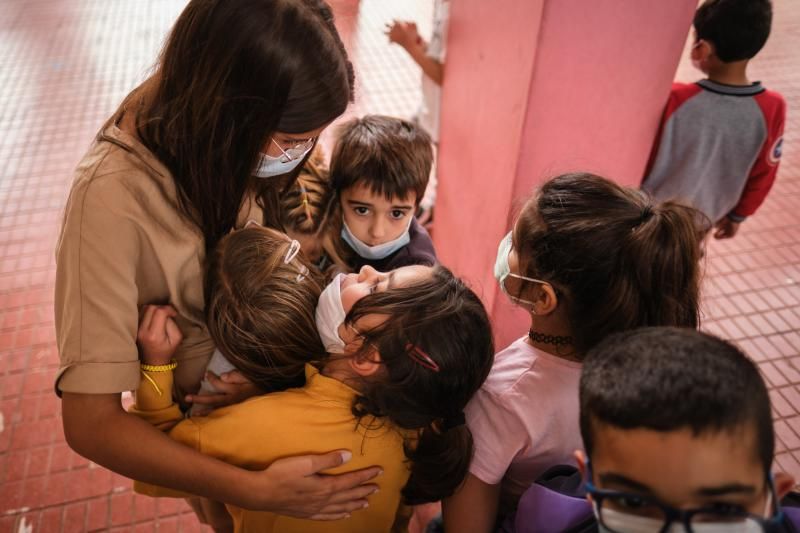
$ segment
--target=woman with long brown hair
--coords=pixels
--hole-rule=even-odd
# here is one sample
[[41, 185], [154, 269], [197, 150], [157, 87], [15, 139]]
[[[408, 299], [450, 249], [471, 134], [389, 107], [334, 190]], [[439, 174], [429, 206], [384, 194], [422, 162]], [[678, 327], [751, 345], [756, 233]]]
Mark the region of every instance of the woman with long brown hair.
[[[192, 0], [180, 15], [166, 43], [154, 74], [127, 97], [103, 128], [76, 170], [57, 249], [56, 324], [61, 363], [55, 389], [61, 394], [64, 429], [68, 444], [81, 455], [120, 474], [248, 508], [332, 520], [364, 506], [375, 485], [361, 485], [379, 473], [375, 468], [338, 476], [320, 476], [318, 472], [341, 464], [348, 456], [347, 450], [276, 461], [263, 471], [248, 471], [205, 456], [175, 442], [121, 408], [121, 392], [135, 389], [140, 379], [137, 327], [144, 304], [170, 303], [184, 339], [176, 353], [175, 396], [184, 403], [233, 403], [258, 392], [257, 386], [235, 376], [213, 382], [221, 394], [205, 398], [191, 395], [198, 387], [213, 347], [205, 321], [204, 279], [206, 255], [222, 237], [251, 218], [279, 228], [278, 198], [280, 190], [290, 185], [321, 131], [345, 110], [353, 95], [353, 73], [327, 5], [320, 0]], [[164, 313], [152, 313], [151, 320], [166, 320]]]

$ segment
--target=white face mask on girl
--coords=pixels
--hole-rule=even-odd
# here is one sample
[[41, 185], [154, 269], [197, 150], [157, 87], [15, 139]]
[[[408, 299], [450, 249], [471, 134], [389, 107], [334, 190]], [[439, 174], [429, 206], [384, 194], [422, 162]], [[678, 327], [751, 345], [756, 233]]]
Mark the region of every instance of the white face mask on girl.
[[508, 260], [512, 247], [512, 232], [509, 232], [500, 242], [494, 268], [494, 275], [502, 290], [513, 303], [520, 304], [535, 305], [534, 302], [511, 295], [505, 287], [505, 279], [510, 276], [518, 279], [543, 284], [548, 283], [543, 281], [515, 274], [511, 272]]
[[345, 353], [345, 343], [341, 338], [338, 331], [340, 326], [344, 323], [346, 315], [341, 300], [341, 285], [346, 275], [339, 273], [322, 292], [319, 299], [315, 314], [316, 325], [323, 345], [328, 353], [341, 354]]
[[293, 149], [285, 150], [273, 139], [270, 140], [280, 149], [283, 154], [277, 158], [261, 152], [261, 158], [258, 165], [253, 171], [253, 175], [260, 178], [267, 178], [287, 174], [296, 168], [304, 158], [307, 153], [313, 148], [313, 143], [303, 151], [298, 153], [292, 153]]
[[403, 233], [397, 238], [393, 240], [379, 245], [369, 246], [354, 235], [344, 220], [341, 235], [342, 239], [362, 258], [372, 260], [378, 260], [386, 258], [408, 244], [410, 240], [409, 230], [413, 217], [410, 216], [408, 225]]

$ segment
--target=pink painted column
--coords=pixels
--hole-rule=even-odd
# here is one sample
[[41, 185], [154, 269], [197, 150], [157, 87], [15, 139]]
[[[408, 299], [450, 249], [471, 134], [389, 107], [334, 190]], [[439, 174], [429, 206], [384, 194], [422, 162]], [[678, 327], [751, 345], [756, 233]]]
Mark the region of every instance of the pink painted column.
[[510, 228], [514, 216], [536, 185], [552, 176], [574, 170], [590, 171], [629, 185], [639, 185], [658, 122], [697, 4], [696, 0], [454, 0], [451, 5], [443, 97], [435, 242], [441, 261], [471, 283], [492, 314], [498, 350], [526, 331], [528, 319], [525, 313], [510, 306], [495, 282], [492, 272], [499, 240]]

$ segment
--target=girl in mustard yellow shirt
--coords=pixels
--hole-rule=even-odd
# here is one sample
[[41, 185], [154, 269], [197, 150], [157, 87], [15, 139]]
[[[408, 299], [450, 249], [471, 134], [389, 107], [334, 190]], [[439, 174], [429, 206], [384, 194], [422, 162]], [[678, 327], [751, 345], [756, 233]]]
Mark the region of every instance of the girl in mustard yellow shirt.
[[[338, 275], [321, 293], [317, 302], [309, 298], [320, 290], [295, 242], [272, 230], [252, 227], [232, 233], [220, 245], [212, 265], [208, 312], [209, 328], [222, 353], [249, 379], [266, 383], [281, 377], [288, 384], [301, 364], [306, 384], [265, 395], [214, 411], [208, 416], [185, 419], [169, 393], [172, 377], [171, 356], [181, 336], [164, 309], [148, 310], [139, 329], [143, 376], [132, 411], [168, 431], [172, 437], [204, 453], [248, 469], [259, 469], [281, 457], [345, 447], [355, 451], [346, 469], [378, 464], [384, 472], [377, 480], [380, 490], [370, 498], [369, 507], [355, 512], [343, 523], [316, 522], [228, 506], [236, 531], [325, 532], [390, 532], [401, 503], [414, 504], [436, 501], [452, 493], [466, 475], [472, 448], [472, 437], [464, 422], [463, 408], [487, 376], [494, 355], [489, 320], [477, 296], [444, 267], [410, 266], [382, 274], [366, 266], [358, 274]], [[160, 488], [137, 483], [137, 491], [153, 495], [180, 495]], [[282, 359], [297, 342], [306, 342], [307, 351]]]

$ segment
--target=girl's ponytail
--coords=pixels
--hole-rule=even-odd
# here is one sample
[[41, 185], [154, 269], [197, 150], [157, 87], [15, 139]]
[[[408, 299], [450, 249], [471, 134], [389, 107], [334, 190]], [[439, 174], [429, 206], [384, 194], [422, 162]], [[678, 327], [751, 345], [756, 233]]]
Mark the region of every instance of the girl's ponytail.
[[644, 326], [673, 325], [696, 328], [699, 324], [698, 310], [699, 302], [699, 262], [702, 255], [701, 246], [703, 233], [708, 226], [707, 220], [693, 208], [673, 202], [645, 205], [641, 222], [633, 228], [621, 250], [623, 267], [630, 275], [639, 294], [641, 319]]
[[698, 327], [700, 241], [709, 224], [696, 209], [671, 202], [656, 204], [643, 192], [621, 186], [598, 176], [586, 173], [560, 175], [543, 185], [536, 196], [527, 202], [519, 216], [513, 234], [513, 243], [524, 276], [548, 281], [556, 289], [561, 305], [565, 305], [576, 353], [583, 354], [611, 333], [648, 326]]
[[385, 371], [381, 379], [362, 382], [352, 412], [359, 418], [368, 415], [388, 418], [397, 427], [412, 435], [407, 438], [405, 449], [411, 471], [409, 480], [403, 491], [404, 503], [415, 504], [437, 501], [454, 493], [466, 477], [473, 450], [473, 438], [464, 421], [464, 409], [487, 377], [494, 359], [494, 347], [489, 319], [479, 298], [447, 269], [437, 265], [432, 268], [430, 278], [412, 286], [398, 287], [363, 297], [353, 307], [346, 320], [351, 326], [364, 316], [379, 314], [387, 317], [383, 324], [370, 330], [360, 330], [366, 351], [376, 348]]
[[433, 424], [423, 430], [416, 441], [406, 445], [406, 455], [411, 462], [411, 475], [402, 492], [405, 504], [413, 505], [436, 501], [453, 494], [466, 477], [473, 452], [473, 439], [469, 428], [463, 423], [445, 429], [447, 418], [439, 430]]

